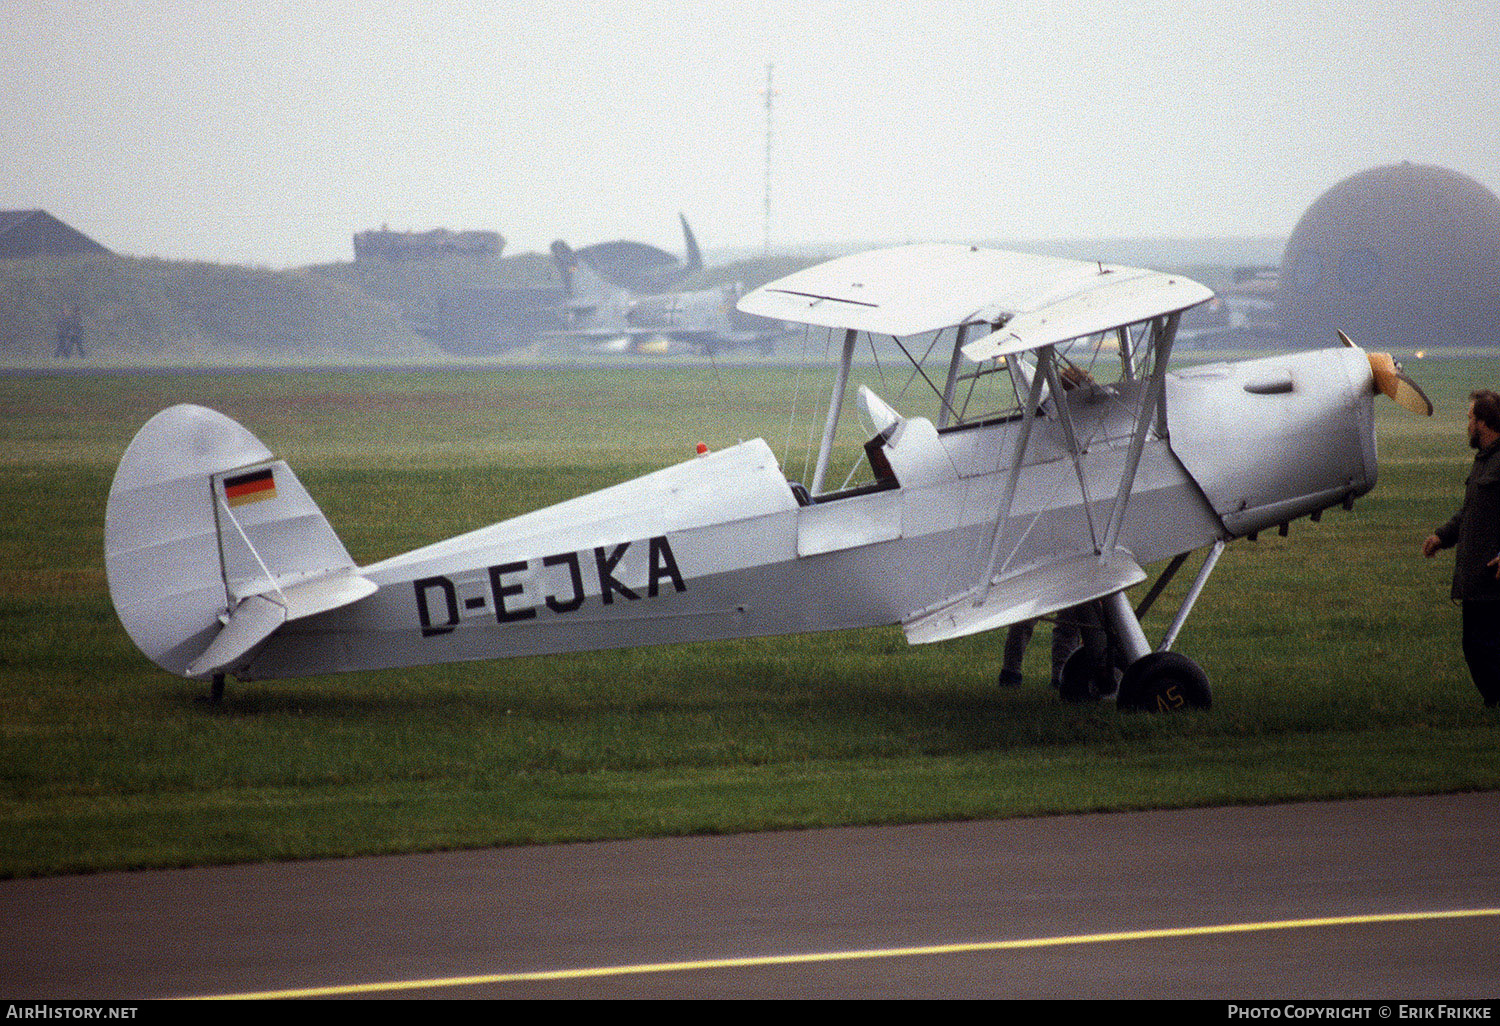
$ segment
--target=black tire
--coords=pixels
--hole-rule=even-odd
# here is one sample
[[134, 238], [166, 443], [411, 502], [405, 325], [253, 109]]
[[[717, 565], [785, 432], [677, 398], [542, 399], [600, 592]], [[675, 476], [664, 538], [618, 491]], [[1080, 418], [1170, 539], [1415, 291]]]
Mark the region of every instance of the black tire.
[[1079, 648], [1068, 657], [1063, 666], [1059, 679], [1059, 696], [1064, 702], [1081, 703], [1097, 700], [1097, 696], [1092, 693], [1093, 666], [1089, 654], [1084, 648]]
[[1116, 706], [1122, 710], [1148, 712], [1170, 712], [1188, 709], [1209, 709], [1211, 705], [1211, 691], [1207, 675], [1195, 662], [1175, 652], [1154, 652], [1143, 657], [1127, 667], [1120, 684]]
[[1064, 663], [1059, 682], [1059, 695], [1063, 701], [1074, 703], [1095, 702], [1115, 692], [1115, 671], [1112, 665], [1100, 665], [1085, 645], [1075, 650]]

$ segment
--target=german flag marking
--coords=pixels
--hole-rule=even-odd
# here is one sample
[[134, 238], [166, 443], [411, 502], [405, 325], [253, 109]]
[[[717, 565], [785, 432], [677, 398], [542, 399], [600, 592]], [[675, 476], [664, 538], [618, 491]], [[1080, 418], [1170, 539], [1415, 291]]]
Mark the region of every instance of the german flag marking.
[[246, 504], [274, 498], [277, 494], [273, 471], [270, 467], [222, 479], [227, 505], [232, 508]]

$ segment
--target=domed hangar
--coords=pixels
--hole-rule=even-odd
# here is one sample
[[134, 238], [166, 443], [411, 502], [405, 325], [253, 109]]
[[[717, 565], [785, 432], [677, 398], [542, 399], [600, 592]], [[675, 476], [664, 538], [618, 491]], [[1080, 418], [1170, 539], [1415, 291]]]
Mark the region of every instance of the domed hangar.
[[1310, 345], [1326, 344], [1340, 328], [1362, 346], [1402, 349], [1441, 345], [1500, 345], [1500, 200], [1483, 185], [1466, 176], [1443, 168], [1405, 162], [1364, 171], [1335, 185], [1314, 202], [1299, 221], [1282, 256], [1278, 302], [1282, 332], [1289, 341]]

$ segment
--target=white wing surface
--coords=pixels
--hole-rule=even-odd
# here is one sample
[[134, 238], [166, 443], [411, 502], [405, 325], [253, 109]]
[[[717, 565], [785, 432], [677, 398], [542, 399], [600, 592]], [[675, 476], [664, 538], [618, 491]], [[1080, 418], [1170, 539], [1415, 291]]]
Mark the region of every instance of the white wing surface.
[[1131, 269], [1105, 271], [1072, 295], [1032, 309], [1017, 312], [1001, 329], [963, 346], [964, 355], [976, 363], [1106, 331], [1191, 307], [1214, 297], [1210, 289], [1185, 277]]
[[779, 320], [905, 336], [967, 323], [1017, 323], [1026, 334], [988, 336], [965, 347], [965, 354], [976, 360], [989, 358], [991, 348], [1014, 352], [1088, 334], [1192, 306], [1211, 298], [1213, 291], [1188, 279], [1128, 267], [951, 244], [918, 244], [854, 254], [808, 268], [758, 288], [740, 300], [739, 310]]

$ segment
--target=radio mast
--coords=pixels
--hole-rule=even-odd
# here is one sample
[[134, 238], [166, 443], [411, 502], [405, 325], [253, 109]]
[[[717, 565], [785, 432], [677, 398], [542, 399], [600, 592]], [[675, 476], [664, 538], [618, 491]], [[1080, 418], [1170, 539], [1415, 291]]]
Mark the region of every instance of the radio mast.
[[775, 93], [773, 87], [773, 64], [769, 62], [766, 66], [766, 85], [764, 93], [766, 116], [764, 200], [764, 221], [763, 254], [769, 254], [771, 231], [772, 187], [773, 108], [773, 100]]

